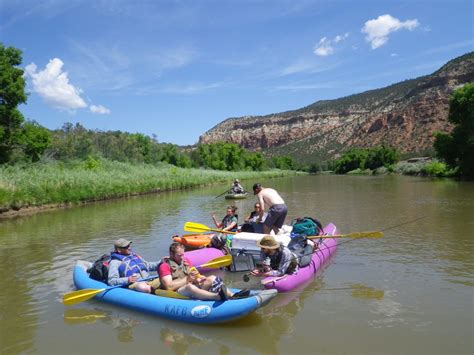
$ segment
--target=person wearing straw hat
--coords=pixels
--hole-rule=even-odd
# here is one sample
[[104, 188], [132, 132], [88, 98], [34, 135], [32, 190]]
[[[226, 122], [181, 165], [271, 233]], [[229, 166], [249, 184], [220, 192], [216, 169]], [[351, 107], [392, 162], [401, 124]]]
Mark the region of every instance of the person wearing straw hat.
[[257, 241], [257, 244], [261, 249], [260, 257], [262, 261], [263, 270], [255, 269], [250, 272], [255, 276], [261, 276], [265, 277], [270, 276], [280, 276], [294, 273], [298, 268], [298, 261], [297, 256], [286, 247], [277, 241], [276, 241], [274, 237], [270, 235], [265, 235], [261, 240]]

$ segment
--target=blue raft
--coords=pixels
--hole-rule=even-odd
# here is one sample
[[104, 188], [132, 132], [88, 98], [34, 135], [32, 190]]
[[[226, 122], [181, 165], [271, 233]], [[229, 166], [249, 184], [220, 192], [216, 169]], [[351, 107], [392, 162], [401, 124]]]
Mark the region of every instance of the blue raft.
[[[251, 296], [247, 298], [223, 301], [211, 301], [191, 300], [171, 298], [142, 293], [124, 288], [114, 288], [100, 293], [94, 297], [95, 299], [130, 309], [174, 320], [192, 323], [201, 323], [206, 324], [226, 322], [240, 318], [245, 316], [265, 305], [278, 294], [276, 290], [272, 290], [252, 291]], [[75, 285], [78, 290], [83, 289], [101, 289], [109, 286], [105, 284], [90, 278], [86, 270], [90, 267], [91, 263], [86, 261], [78, 261], [74, 268], [73, 277]]]

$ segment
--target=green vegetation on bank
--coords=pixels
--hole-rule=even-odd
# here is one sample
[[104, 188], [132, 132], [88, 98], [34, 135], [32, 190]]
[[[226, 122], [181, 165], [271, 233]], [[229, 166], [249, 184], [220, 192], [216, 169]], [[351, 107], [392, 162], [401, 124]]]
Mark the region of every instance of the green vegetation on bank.
[[134, 164], [89, 158], [84, 161], [80, 161], [40, 163], [23, 165], [0, 165], [0, 213], [12, 209], [16, 210], [26, 207], [50, 204], [77, 203], [86, 201], [106, 199], [144, 193], [188, 188], [222, 182], [230, 183], [237, 175], [241, 179], [253, 179], [247, 184], [251, 184], [260, 179], [296, 174], [290, 171], [272, 170], [260, 172], [246, 171], [238, 173], [203, 169], [181, 168], [167, 164], [152, 165], [144, 163]]
[[383, 146], [379, 147], [362, 149], [364, 148], [354, 148], [346, 152], [338, 159], [334, 163], [334, 171], [338, 174], [343, 174], [357, 169], [364, 170], [368, 169], [370, 170], [374, 170], [380, 167], [384, 166], [388, 168], [399, 160], [400, 155], [395, 149]]
[[454, 92], [450, 100], [450, 105], [448, 119], [454, 126], [453, 130], [450, 134], [436, 133], [436, 139], [434, 145], [438, 156], [446, 162], [450, 168], [457, 169], [458, 175], [474, 180], [474, 83], [469, 83], [458, 89]]

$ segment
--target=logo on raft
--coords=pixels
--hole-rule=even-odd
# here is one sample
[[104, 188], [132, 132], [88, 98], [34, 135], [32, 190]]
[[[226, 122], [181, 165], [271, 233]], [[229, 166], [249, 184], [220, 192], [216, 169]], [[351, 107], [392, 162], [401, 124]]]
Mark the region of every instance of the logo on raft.
[[191, 313], [192, 316], [198, 318], [204, 318], [210, 315], [211, 311], [211, 307], [206, 305], [202, 305], [192, 308]]

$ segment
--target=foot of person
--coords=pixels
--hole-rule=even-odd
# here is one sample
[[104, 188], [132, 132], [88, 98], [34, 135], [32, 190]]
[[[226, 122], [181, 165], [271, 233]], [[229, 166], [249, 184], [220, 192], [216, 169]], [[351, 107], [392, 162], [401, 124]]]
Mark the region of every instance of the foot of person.
[[242, 289], [242, 290], [232, 295], [231, 299], [237, 299], [246, 298], [250, 296], [250, 290], [248, 289]]

